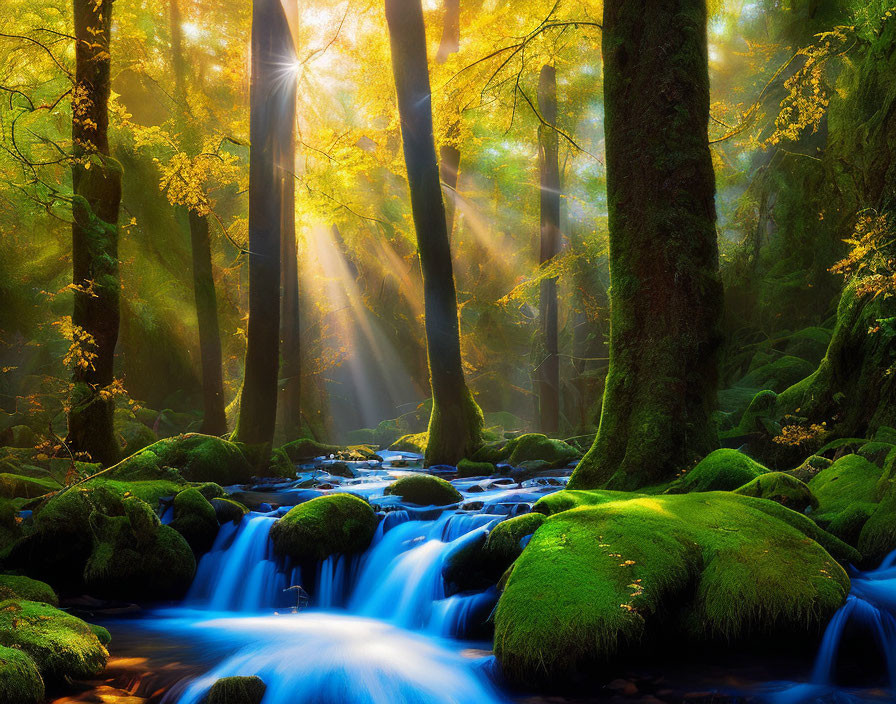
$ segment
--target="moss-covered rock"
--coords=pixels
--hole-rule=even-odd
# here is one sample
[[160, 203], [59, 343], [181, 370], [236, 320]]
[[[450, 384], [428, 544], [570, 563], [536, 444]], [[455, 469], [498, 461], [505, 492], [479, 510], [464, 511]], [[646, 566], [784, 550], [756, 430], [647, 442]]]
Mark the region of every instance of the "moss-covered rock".
[[91, 629], [96, 636], [100, 643], [107, 647], [110, 644], [112, 639], [111, 634], [106, 628], [95, 624], [88, 624]]
[[51, 587], [46, 583], [20, 575], [2, 574], [0, 578], [0, 600], [16, 599], [40, 602], [54, 606], [58, 606], [58, 597]]
[[757, 636], [787, 637], [809, 633], [817, 634], [845, 600], [850, 586], [846, 573], [811, 535], [814, 525], [809, 519], [769, 501], [722, 492], [649, 497], [645, 496], [595, 503], [552, 515], [538, 528], [508, 577], [495, 617], [495, 651], [505, 674], [513, 681], [526, 682], [563, 678], [574, 671], [621, 656], [639, 654], [651, 633], [675, 633], [677, 647], [688, 640], [734, 642]]
[[862, 555], [866, 566], [876, 566], [891, 552], [896, 550], [896, 482], [891, 482], [890, 487], [863, 525], [857, 543], [858, 548]]
[[264, 682], [258, 676], [234, 676], [217, 680], [211, 688], [205, 700], [205, 704], [261, 704], [267, 688]]
[[759, 388], [780, 392], [809, 375], [815, 370], [813, 364], [806, 360], [795, 356], [783, 356], [773, 361], [759, 366], [751, 371], [737, 383], [741, 386]]
[[806, 484], [789, 474], [778, 472], [770, 472], [757, 477], [747, 484], [735, 490], [737, 494], [758, 498], [769, 499], [795, 511], [802, 512], [809, 508], [817, 508], [819, 504], [817, 499]]
[[623, 491], [603, 490], [566, 490], [544, 496], [533, 505], [533, 512], [541, 513], [548, 516], [582, 506], [592, 506], [642, 495]]
[[399, 496], [405, 501], [422, 506], [444, 506], [456, 503], [462, 500], [462, 495], [448, 482], [435, 476], [424, 474], [416, 474], [401, 478], [386, 488], [385, 493], [389, 495]]
[[45, 682], [61, 682], [67, 678], [82, 679], [97, 675], [104, 669], [108, 652], [87, 623], [47, 604], [31, 601], [7, 600], [0, 603], [0, 645], [21, 650], [33, 660]]
[[843, 456], [809, 481], [808, 486], [819, 501], [819, 506], [813, 517], [822, 525], [834, 519], [838, 514], [862, 504], [876, 504], [878, 497], [877, 485], [882, 475], [882, 469], [876, 465], [855, 454]]
[[410, 452], [423, 455], [428, 441], [428, 432], [424, 432], [407, 434], [399, 438], [389, 447], [389, 450], [400, 452]]
[[216, 517], [218, 521], [222, 525], [227, 522], [239, 523], [249, 511], [247, 507], [240, 503], [232, 499], [226, 498], [213, 498], [210, 502], [215, 512]]
[[356, 553], [365, 550], [372, 540], [378, 521], [374, 511], [366, 501], [351, 494], [339, 493], [316, 498], [295, 507], [273, 525], [270, 535], [278, 555], [288, 556], [297, 561], [320, 561], [333, 554]]
[[45, 697], [45, 689], [43, 680], [35, 663], [29, 655], [19, 649], [6, 647], [0, 647], [0, 704], [41, 704]]
[[797, 331], [788, 337], [784, 348], [787, 354], [804, 359], [813, 364], [818, 364], [824, 356], [832, 337], [832, 331], [826, 328], [815, 326], [811, 326]]
[[487, 443], [474, 454], [472, 460], [495, 463], [506, 462], [515, 466], [527, 461], [542, 460], [546, 462], [550, 468], [557, 468], [564, 467], [577, 458], [581, 457], [581, 453], [575, 448], [561, 440], [553, 439], [539, 433], [527, 433], [507, 441], [501, 441], [493, 443]]
[[486, 558], [500, 566], [501, 573], [523, 553], [523, 539], [533, 534], [543, 524], [546, 519], [542, 513], [529, 513], [503, 521], [496, 526], [490, 532], [483, 548]]
[[777, 433], [780, 427], [775, 420], [775, 413], [777, 394], [770, 390], [762, 390], [753, 397], [734, 428], [720, 433], [720, 439], [722, 443], [731, 446], [738, 446], [751, 438], [766, 436]]
[[173, 504], [173, 519], [169, 526], [182, 535], [196, 556], [204, 554], [211, 548], [218, 533], [219, 525], [215, 509], [198, 488], [189, 488], [177, 494]]
[[345, 447], [325, 444], [306, 438], [302, 438], [283, 445], [279, 450], [283, 452], [291, 462], [296, 463], [307, 461], [321, 457], [332, 457], [344, 461], [358, 461], [374, 459], [381, 459], [371, 448], [364, 445], [354, 445]]
[[766, 468], [748, 456], [736, 450], [723, 448], [711, 453], [670, 487], [670, 493], [683, 493], [717, 491], [730, 491], [749, 483], [759, 476], [768, 472]]
[[323, 468], [326, 472], [334, 476], [346, 478], [353, 478], [354, 474], [349, 466], [344, 462], [338, 461], [337, 462], [327, 463]]
[[0, 473], [0, 497], [7, 498], [25, 498], [30, 499], [40, 497], [63, 488], [56, 480], [48, 476], [44, 478], [23, 476], [15, 474]]
[[496, 466], [489, 462], [477, 462], [464, 458], [457, 463], [457, 474], [459, 478], [467, 478], [483, 476], [490, 476], [496, 472]]
[[833, 461], [825, 457], [818, 455], [810, 455], [795, 469], [789, 473], [799, 480], [807, 483], [821, 471], [831, 465]]
[[129, 471], [146, 471], [147, 466], [166, 467], [175, 468], [185, 480], [196, 482], [214, 482], [224, 485], [240, 484], [249, 482], [253, 475], [253, 468], [235, 443], [216, 437], [193, 433], [160, 440], [120, 463], [119, 475], [126, 476]]

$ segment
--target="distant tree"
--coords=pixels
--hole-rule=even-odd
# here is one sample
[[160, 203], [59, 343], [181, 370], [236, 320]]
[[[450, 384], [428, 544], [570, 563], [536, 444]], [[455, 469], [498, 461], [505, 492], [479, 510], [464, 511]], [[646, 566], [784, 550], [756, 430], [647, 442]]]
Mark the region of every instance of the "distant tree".
[[81, 342], [82, 355], [75, 363], [73, 390], [70, 401], [67, 442], [71, 451], [88, 453], [93, 461], [109, 464], [118, 460], [119, 448], [113, 425], [114, 400], [109, 388], [114, 382], [113, 364], [120, 323], [120, 287], [118, 249], [118, 224], [121, 195], [121, 166], [110, 157], [108, 134], [111, 60], [110, 42], [113, 0], [74, 0], [75, 80], [72, 96], [72, 123], [73, 153], [72, 248], [74, 303], [72, 322], [75, 339]]
[[[208, 215], [190, 207], [187, 214], [191, 239], [193, 284], [199, 335], [204, 412], [201, 432], [213, 435], [223, 435], [227, 430], [223, 384], [221, 340], [218, 319], [217, 297], [214, 283]], [[173, 70], [175, 86], [175, 101], [179, 116], [182, 148], [195, 151], [197, 139], [191, 118], [188, 100], [187, 79], [188, 71], [184, 51], [180, 0], [169, 0], [169, 23], [171, 46], [171, 65]]]
[[286, 170], [282, 160], [294, 128], [295, 74], [292, 68], [296, 61], [292, 35], [280, 0], [253, 0], [250, 105], [249, 250], [249, 312], [245, 371], [238, 422], [233, 435], [235, 440], [254, 446], [271, 445], [274, 435], [277, 409], [280, 333], [281, 241], [283, 226], [284, 178], [293, 179], [291, 164]]
[[[561, 190], [559, 163], [559, 137], [556, 130], [557, 114], [557, 93], [556, 70], [552, 65], [544, 65], [541, 71], [538, 90], [538, 99], [540, 115], [546, 123], [539, 126], [540, 216], [540, 265], [546, 264], [560, 252], [560, 220]], [[540, 282], [539, 295], [539, 311], [540, 335], [535, 373], [539, 410], [539, 428], [546, 433], [557, 433], [559, 426], [560, 393], [559, 366], [557, 278], [545, 278]]]
[[576, 469], [568, 486], [578, 489], [603, 486], [631, 489], [668, 480], [718, 445], [710, 418], [715, 403], [722, 292], [718, 271], [714, 175], [707, 134], [709, 111], [706, 0], [672, 0], [645, 5], [624, 0], [605, 0], [603, 30], [605, 126], [610, 249], [611, 310], [610, 362], [598, 435], [593, 446]]
[[424, 286], [425, 323], [433, 402], [425, 460], [427, 464], [452, 464], [469, 455], [481, 444], [482, 414], [467, 387], [462, 368], [456, 290], [433, 135], [430, 80], [427, 61], [425, 28], [420, 0], [386, 0], [385, 5], [391, 45], [393, 69], [400, 117], [403, 146]]

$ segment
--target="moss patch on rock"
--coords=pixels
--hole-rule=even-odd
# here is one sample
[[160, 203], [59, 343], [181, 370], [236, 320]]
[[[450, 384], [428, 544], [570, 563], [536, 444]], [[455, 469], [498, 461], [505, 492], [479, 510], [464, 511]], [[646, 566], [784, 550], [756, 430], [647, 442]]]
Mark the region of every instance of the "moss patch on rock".
[[399, 438], [389, 447], [389, 450], [400, 452], [410, 452], [422, 455], [425, 451], [426, 446], [428, 442], [428, 432], [424, 431], [419, 433], [407, 434]]
[[405, 501], [421, 506], [445, 506], [460, 502], [463, 497], [451, 484], [443, 479], [428, 474], [417, 474], [401, 478], [386, 488], [385, 493], [389, 495], [399, 496]]
[[30, 499], [40, 497], [63, 488], [56, 480], [50, 477], [41, 478], [24, 476], [6, 473], [0, 473], [0, 497], [7, 498], [25, 498]]
[[490, 532], [483, 548], [486, 558], [502, 566], [501, 572], [518, 558], [523, 552], [522, 540], [534, 534], [547, 518], [542, 513], [529, 513], [503, 521], [496, 526]]
[[857, 543], [858, 548], [862, 555], [866, 566], [873, 567], [880, 563], [888, 554], [896, 549], [896, 481], [890, 483], [888, 490], [863, 524]]
[[820, 504], [806, 484], [790, 474], [779, 472], [768, 472], [757, 477], [747, 484], [735, 490], [737, 494], [758, 498], [769, 499], [797, 512], [803, 512], [808, 508], [815, 509]]
[[683, 638], [698, 641], [737, 641], [760, 635], [779, 637], [818, 632], [846, 599], [850, 582], [843, 569], [825, 549], [797, 525], [808, 528], [813, 522], [772, 502], [723, 492], [607, 500], [554, 514], [539, 527], [510, 574], [495, 614], [495, 652], [510, 680], [532, 683], [547, 678], [562, 678], [580, 668], [639, 652], [650, 629], [671, 628]]
[[46, 583], [20, 575], [2, 574], [0, 578], [0, 600], [19, 599], [44, 603], [54, 606], [58, 606], [58, 597], [52, 588]]
[[295, 507], [273, 525], [270, 534], [275, 550], [279, 555], [291, 557], [295, 561], [320, 561], [334, 554], [354, 553], [361, 552], [369, 546], [378, 523], [375, 513], [367, 502], [351, 494], [339, 493], [316, 498]]
[[736, 450], [723, 448], [711, 453], [670, 487], [670, 493], [684, 493], [718, 491], [732, 491], [750, 482], [761, 475], [767, 473], [768, 469], [748, 456]]
[[258, 676], [234, 676], [217, 680], [210, 689], [204, 704], [261, 704], [267, 688], [264, 682]]
[[483, 476], [490, 476], [496, 472], [496, 466], [489, 462], [477, 462], [464, 458], [459, 461], [457, 465], [457, 474], [459, 478], [467, 478]]
[[169, 526], [182, 535], [196, 556], [204, 554], [211, 548], [218, 533], [219, 525], [215, 509], [198, 488], [189, 488], [177, 494], [173, 504], [173, 519]]
[[510, 440], [486, 444], [473, 455], [472, 460], [495, 463], [500, 462], [506, 462], [515, 466], [527, 461], [540, 460], [545, 461], [550, 468], [559, 468], [567, 466], [572, 461], [581, 457], [581, 453], [575, 448], [561, 440], [553, 439], [539, 433], [526, 433]]
[[0, 646], [0, 704], [41, 704], [45, 697], [45, 686], [37, 667], [35, 663], [29, 655], [19, 649]]
[[31, 601], [7, 600], [0, 603], [0, 645], [21, 650], [32, 659], [45, 682], [63, 682], [66, 678], [83, 679], [98, 675], [104, 668], [109, 653], [86, 622], [47, 604]]
[[857, 523], [863, 515], [872, 513], [878, 498], [877, 486], [882, 474], [881, 468], [855, 454], [842, 457], [811, 479], [808, 485], [820, 504], [812, 517], [819, 524], [846, 541], [853, 540], [857, 529], [861, 528]]
[[148, 467], [154, 466], [158, 468], [170, 467], [176, 469], [185, 480], [196, 482], [214, 482], [224, 485], [240, 484], [249, 482], [253, 475], [253, 469], [237, 445], [221, 438], [194, 433], [190, 433], [158, 441], [120, 463], [117, 473], [119, 477], [126, 478], [128, 474], [137, 471], [145, 472]]

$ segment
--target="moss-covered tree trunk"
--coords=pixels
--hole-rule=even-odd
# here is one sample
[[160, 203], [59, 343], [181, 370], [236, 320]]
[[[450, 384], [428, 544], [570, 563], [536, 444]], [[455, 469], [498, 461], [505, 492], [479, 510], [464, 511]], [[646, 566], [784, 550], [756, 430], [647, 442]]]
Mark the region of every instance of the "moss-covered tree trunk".
[[121, 194], [121, 167], [110, 158], [108, 137], [111, 57], [110, 44], [112, 1], [74, 0], [74, 27], [76, 42], [76, 67], [73, 97], [73, 190], [72, 225], [74, 304], [72, 319], [76, 341], [85, 356], [76, 361], [68, 420], [67, 444], [72, 452], [89, 454], [92, 460], [108, 464], [116, 462], [120, 452], [113, 425], [114, 402], [107, 390], [114, 380], [113, 364], [120, 323], [120, 288], [118, 250], [118, 223]]
[[462, 369], [456, 291], [433, 135], [430, 82], [427, 61], [425, 28], [420, 0], [386, 0], [385, 4], [391, 44], [393, 69], [397, 93], [404, 152], [424, 286], [425, 325], [433, 402], [425, 459], [427, 464], [453, 464], [472, 453], [481, 443], [482, 415], [467, 386]]
[[[223, 435], [227, 430], [223, 385], [222, 356], [216, 292], [215, 288], [208, 216], [190, 209], [188, 217], [191, 240], [193, 282], [199, 337], [204, 411], [201, 433], [213, 435]], [[179, 114], [181, 130], [181, 148], [194, 149], [196, 144], [195, 130], [191, 123], [187, 87], [187, 67], [183, 44], [182, 19], [179, 0], [169, 0], [169, 22], [171, 45], [171, 62], [175, 83], [175, 100]]]
[[[542, 432], [552, 434], [559, 430], [560, 397], [557, 278], [549, 278], [540, 282], [539, 297], [539, 340], [535, 373], [539, 411], [539, 426]], [[559, 159], [559, 138], [556, 130], [541, 124], [539, 128], [540, 213], [540, 265], [544, 265], [558, 254], [560, 245], [560, 211], [561, 203]], [[556, 125], [557, 115], [557, 94], [556, 71], [553, 66], [545, 65], [541, 71], [538, 90], [539, 109], [544, 120], [550, 125]]]
[[647, 4], [608, 0], [604, 7], [603, 40], [605, 117], [610, 245], [611, 306], [610, 360], [598, 437], [570, 480], [571, 489], [604, 486], [629, 489], [667, 480], [716, 447], [717, 442], [710, 418], [715, 401], [722, 294], [715, 227], [714, 176], [707, 135], [709, 104], [705, 0], [675, 0]]
[[253, 5], [250, 104], [249, 263], [249, 313], [245, 370], [238, 421], [233, 438], [254, 447], [272, 444], [275, 429], [278, 389], [280, 327], [281, 237], [283, 218], [283, 178], [292, 178], [292, 165], [286, 173], [281, 161], [285, 143], [293, 129], [294, 92], [291, 86], [292, 79], [284, 76], [284, 67], [295, 61], [295, 50], [286, 16], [279, 0], [254, 0]]

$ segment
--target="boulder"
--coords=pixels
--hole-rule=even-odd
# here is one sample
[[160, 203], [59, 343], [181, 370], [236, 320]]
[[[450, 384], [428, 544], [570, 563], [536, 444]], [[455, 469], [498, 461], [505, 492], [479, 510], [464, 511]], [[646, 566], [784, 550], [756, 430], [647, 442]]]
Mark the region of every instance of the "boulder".
[[182, 535], [196, 556], [202, 555], [211, 548], [217, 536], [219, 525], [215, 509], [198, 488], [189, 488], [177, 494], [173, 504], [173, 519], [169, 526]]
[[26, 653], [19, 649], [0, 646], [0, 704], [41, 704], [45, 699], [45, 688], [43, 680], [33, 659]]
[[267, 688], [264, 682], [258, 676], [235, 676], [219, 679], [213, 684], [205, 700], [205, 704], [261, 704]]
[[805, 483], [789, 474], [780, 472], [768, 472], [757, 477], [747, 484], [735, 490], [736, 494], [772, 500], [786, 507], [798, 512], [803, 512], [807, 509], [817, 509], [820, 503]]
[[670, 486], [669, 493], [684, 493], [718, 491], [730, 491], [745, 485], [769, 470], [748, 456], [736, 450], [723, 448], [711, 453]]
[[460, 502], [463, 497], [450, 483], [441, 478], [425, 474], [416, 474], [401, 478], [386, 488], [385, 493], [389, 495], [398, 496], [403, 500], [421, 506], [445, 506]]
[[17, 599], [44, 603], [54, 606], [58, 606], [58, 597], [52, 588], [46, 583], [21, 575], [1, 574], [0, 579], [0, 600]]
[[460, 460], [457, 465], [457, 476], [460, 478], [467, 478], [485, 476], [490, 476], [496, 472], [496, 466], [489, 462], [477, 462], [465, 458]]
[[323, 560], [331, 555], [361, 552], [369, 546], [378, 523], [375, 513], [367, 502], [351, 494], [340, 493], [319, 497], [296, 506], [274, 524], [270, 533], [276, 554], [289, 557], [298, 562]]
[[488, 443], [475, 453], [472, 459], [476, 461], [485, 461], [493, 463], [504, 462], [514, 465], [519, 465], [525, 462], [535, 460], [543, 460], [548, 468], [562, 468], [581, 456], [580, 452], [564, 441], [550, 438], [545, 435], [536, 433], [527, 433], [507, 441], [500, 441], [496, 443]]

